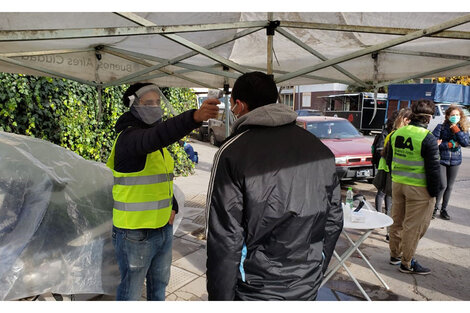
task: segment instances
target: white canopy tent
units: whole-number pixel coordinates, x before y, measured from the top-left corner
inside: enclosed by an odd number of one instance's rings
[[[269,13],[232,12],[118,13],[105,12],[95,13],[0,13],[0,71],[67,78],[99,87],[149,80],[161,86],[222,88],[226,84],[231,87],[238,76],[245,72],[259,70],[272,74],[278,86],[299,85],[333,82],[355,85],[378,87],[414,78],[438,76],[470,75],[470,13],[412,12],[367,12],[337,13],[333,12]]]

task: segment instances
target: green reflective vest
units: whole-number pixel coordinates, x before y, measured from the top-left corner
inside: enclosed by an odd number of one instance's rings
[[[391,143],[393,150],[393,157],[391,165],[392,181],[408,185],[426,187],[427,185],[424,163],[424,159],[421,155],[422,142],[429,132],[426,128],[409,125],[396,130],[391,137]]]
[[[384,157],[381,157],[379,161],[378,170],[384,170],[385,172],[389,172],[389,168]],[[384,148],[386,147],[390,139],[390,138],[394,132],[395,131],[393,131],[389,133],[384,140]]]
[[[153,229],[162,227],[168,223],[172,208],[173,188],[173,174],[174,162],[167,149],[163,148],[163,156],[160,151],[156,151],[147,155],[146,161],[144,169],[138,172],[126,173],[119,172],[114,170],[114,161],[116,140],[113,146],[110,156],[106,165],[113,171],[114,180],[113,193],[114,204],[113,209],[113,225],[120,228],[131,229],[151,228]]]

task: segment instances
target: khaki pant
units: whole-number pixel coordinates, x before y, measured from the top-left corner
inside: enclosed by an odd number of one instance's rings
[[[426,188],[414,186],[393,182],[392,185],[392,215],[393,223],[390,227],[390,239],[389,244],[391,257],[402,257],[401,263],[408,267],[411,267],[411,261],[416,251],[419,240],[423,237],[430,223],[435,202],[435,198],[430,196]]]

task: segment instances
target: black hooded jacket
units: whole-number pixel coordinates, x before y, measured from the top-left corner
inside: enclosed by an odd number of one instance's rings
[[[336,173],[334,155],[318,138],[295,124],[296,114],[283,104],[271,104],[256,109],[239,118],[234,125],[234,133],[221,147],[215,155],[208,192],[207,233],[207,287],[209,300],[311,300],[316,299],[317,291],[334,250],[335,245],[342,229],[343,221],[339,180]],[[247,252],[245,259],[241,261],[244,244]]]
[[[120,172],[127,173],[140,171],[144,169],[146,160],[147,154],[154,152],[176,142],[188,134],[194,129],[198,127],[202,124],[194,121],[193,117],[195,110],[189,110],[179,115],[162,122],[157,122],[151,125],[147,125],[129,112],[124,113],[118,120],[115,127],[117,133],[122,132],[116,143],[115,150],[115,170]],[[177,201],[173,198],[173,210],[178,211]]]

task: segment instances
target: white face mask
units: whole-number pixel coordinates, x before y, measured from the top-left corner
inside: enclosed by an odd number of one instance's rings
[[[234,109],[235,111],[235,109],[238,105],[238,103],[236,103],[231,109],[232,113],[236,120],[237,119],[238,119],[240,115],[240,112],[239,114],[235,114]],[[243,107],[242,110],[239,112],[243,111]],[[243,106],[243,103],[242,104]]]

